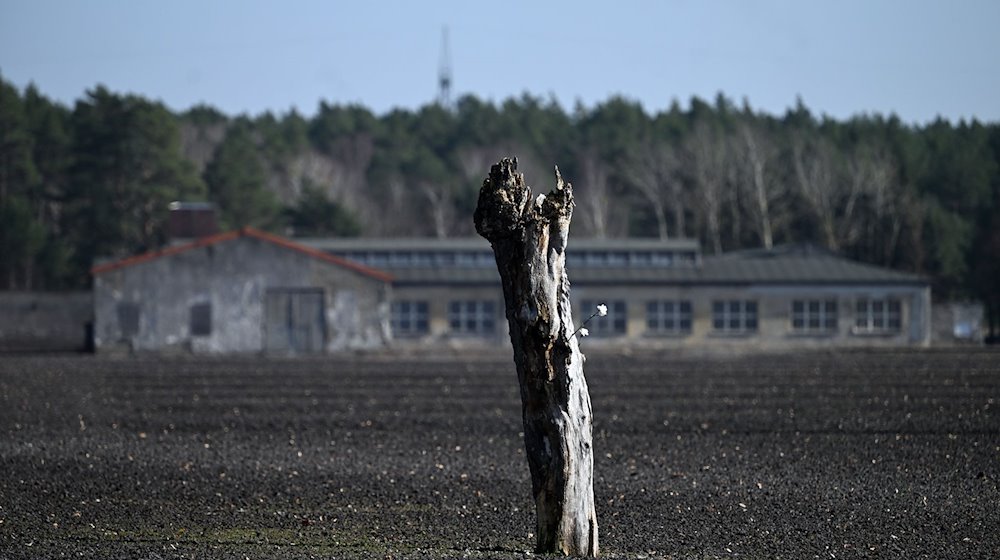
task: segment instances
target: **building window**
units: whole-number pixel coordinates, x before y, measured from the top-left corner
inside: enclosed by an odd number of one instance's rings
[[[408,267],[412,265],[412,253],[405,251],[395,251],[388,254],[389,266],[392,267]]]
[[[391,314],[390,321],[393,334],[398,336],[417,335],[425,334],[429,332],[429,322],[428,303],[425,301],[396,301],[391,304]]]
[[[648,252],[633,252],[630,256],[630,265],[632,266],[649,267],[652,263],[652,254]]]
[[[678,260],[687,265],[691,265],[697,262],[697,256],[695,252],[691,251],[687,251],[679,254]]]
[[[629,262],[629,254],[624,251],[610,251],[607,255],[607,262],[608,266],[621,267],[627,266]]]
[[[449,252],[435,252],[434,255],[434,266],[442,266],[451,267],[455,265],[456,257],[455,253]]]
[[[448,315],[450,328],[453,333],[464,334],[491,334],[495,331],[496,311],[496,305],[494,301],[486,300],[467,300],[465,301],[453,301],[449,302]]]
[[[652,254],[652,264],[655,266],[672,266],[674,259],[674,253],[670,251],[658,251]]]
[[[659,301],[647,301],[647,330],[652,333],[659,334],[687,334],[691,333],[692,317],[692,307],[690,301],[659,300]]]
[[[608,308],[608,313],[605,317],[594,316],[586,326],[591,335],[600,336],[620,336],[626,334],[626,324],[627,314],[626,303],[621,300],[605,302]],[[581,300],[581,307],[580,320],[584,320],[596,311],[598,305],[603,302],[592,300]]]
[[[116,309],[119,327],[123,337],[132,337],[139,334],[140,320],[140,309],[138,303],[128,302],[119,302]]]
[[[434,266],[434,258],[435,256],[433,252],[425,251],[416,252],[413,256],[413,262],[415,266],[422,267],[429,267]]]
[[[863,298],[858,300],[856,304],[855,327],[855,332],[897,332],[901,330],[901,305],[899,299],[889,298]]]
[[[210,336],[212,328],[212,308],[210,302],[204,302],[191,305],[190,309],[189,328],[191,336]]]
[[[476,266],[477,260],[477,253],[473,252],[465,251],[460,251],[462,252],[457,252],[455,256],[456,258],[455,262],[457,266],[464,267],[472,267]]]
[[[390,261],[388,253],[380,251],[373,251],[368,254],[368,261],[366,264],[373,267],[384,267],[388,266]]]
[[[756,331],[758,326],[757,302],[752,300],[715,300],[712,305],[713,328],[716,332],[725,333],[743,333]]]
[[[833,299],[826,300],[793,300],[791,318],[792,330],[799,333],[827,333],[836,331],[838,320],[837,300]]]
[[[608,262],[608,253],[605,251],[589,251],[584,253],[584,261],[586,266],[601,267],[607,266]]]

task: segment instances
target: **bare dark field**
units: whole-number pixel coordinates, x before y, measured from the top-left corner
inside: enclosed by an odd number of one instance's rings
[[[534,518],[527,467],[520,440],[520,405],[512,359],[499,355],[462,359],[351,357],[316,360],[0,357],[0,558],[519,558],[530,556]],[[615,558],[1000,558],[1000,354],[982,351],[850,352],[726,358],[592,355],[586,367],[594,403],[597,492],[603,556]]]

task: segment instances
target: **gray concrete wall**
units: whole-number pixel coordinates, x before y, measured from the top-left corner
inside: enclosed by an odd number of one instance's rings
[[[16,352],[37,351],[80,351],[87,347],[87,325],[93,321],[93,296],[91,292],[64,292],[60,293],[38,292],[0,292],[0,351]]]
[[[384,283],[353,271],[259,239],[246,236],[105,272],[95,277],[95,344],[98,350],[127,349],[137,351],[187,351],[199,353],[259,352],[264,349],[264,300],[267,289],[322,288],[327,308],[327,350],[381,344],[384,339],[388,291]],[[193,336],[190,332],[190,309],[193,304],[212,303],[212,330],[208,336]],[[132,302],[140,307],[139,333],[134,336],[123,336],[116,306],[122,302]]]
[[[326,291],[327,351],[336,351],[349,348],[372,348],[385,345],[389,338],[389,303],[392,293],[390,285],[364,275],[314,259],[310,259],[310,278],[315,285],[324,287]]]
[[[968,301],[964,302],[945,302],[933,305],[931,326],[932,332],[932,344],[947,346],[966,344],[978,345],[983,343],[986,329],[984,304],[977,302]]]

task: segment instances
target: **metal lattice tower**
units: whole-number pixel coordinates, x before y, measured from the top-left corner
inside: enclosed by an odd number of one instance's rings
[[[452,74],[450,57],[448,39],[448,27],[444,26],[442,36],[442,47],[438,79],[439,90],[438,95],[438,103],[446,109],[451,109],[451,94]]]

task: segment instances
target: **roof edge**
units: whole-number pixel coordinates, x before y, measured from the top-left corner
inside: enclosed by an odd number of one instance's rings
[[[103,273],[151,261],[160,258],[174,255],[198,248],[242,237],[242,229],[215,234],[197,239],[193,241],[156,250],[93,266],[90,270],[91,274],[96,276]]]
[[[112,262],[96,265],[91,268],[90,273],[95,276],[112,271],[170,256],[207,246],[244,237],[251,237],[288,249],[292,250],[319,260],[340,266],[369,277],[385,282],[393,282],[393,276],[383,271],[306,246],[281,236],[269,233],[248,226],[240,229],[211,235],[186,243],[144,253]]]
[[[392,282],[394,277],[384,271],[361,264],[296,242],[284,237],[269,233],[249,227],[245,227],[241,230],[245,235],[263,240],[282,247],[297,251],[308,256],[347,268],[364,275],[386,282]]]

